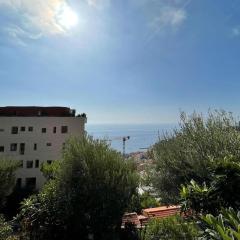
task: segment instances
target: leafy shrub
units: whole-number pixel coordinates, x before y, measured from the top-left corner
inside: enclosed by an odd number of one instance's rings
[[[173,133],[166,134],[154,147],[153,150],[154,159],[156,163],[156,170],[153,179],[153,183],[161,198],[161,202],[170,204],[179,202],[179,189],[182,184],[187,184],[193,179],[198,183],[202,184],[205,182],[207,186],[212,180],[211,170],[214,165],[223,160],[225,156],[231,156],[235,157],[235,161],[240,162],[240,131],[236,127],[236,122],[231,113],[227,113],[223,111],[217,111],[213,112],[210,112],[205,120],[202,115],[194,113],[192,116],[187,117],[185,113],[181,113],[181,120],[179,128],[174,130]]]
[[[52,239],[50,240],[72,239],[77,236],[81,239],[88,239],[89,234],[98,239],[113,239],[113,237],[119,229],[121,224],[121,219],[132,197],[136,192],[138,184],[138,178],[131,164],[125,161],[120,154],[110,148],[106,143],[88,138],[71,139],[66,146],[60,166],[52,174],[52,170],[48,171],[51,180],[46,184],[41,192],[35,196],[25,200],[22,205],[22,209],[18,218],[21,223],[24,232],[31,240]]]
[[[5,240],[12,234],[12,230],[11,226],[7,223],[2,215],[0,215],[0,240]]]
[[[202,185],[198,184],[193,180],[187,185],[182,187],[180,194],[182,201],[182,208],[185,212],[191,210],[198,214],[201,213],[211,213],[215,215],[219,212],[221,208],[225,208],[232,207],[236,209],[240,209],[240,191],[238,191],[240,184],[240,163],[236,161],[234,157],[225,157],[224,159],[211,168],[214,168],[208,171],[211,173],[212,179],[208,185],[208,187],[204,182]]]
[[[237,212],[230,208],[230,209],[225,210],[223,209],[221,214],[220,214],[216,217],[210,214],[206,214],[208,215],[202,217],[203,225],[202,223],[203,233],[202,239],[226,240],[240,240],[240,212]]]
[[[198,235],[198,230],[197,226],[193,223],[189,222],[185,220],[179,216],[172,216],[174,217],[170,217],[161,219],[154,219],[148,224],[144,240],[191,240],[195,239]]]
[[[15,173],[16,169],[20,166],[20,162],[18,161],[13,160],[9,159],[0,159],[0,208],[3,207],[4,204],[7,196],[11,194],[12,191],[15,184]]]

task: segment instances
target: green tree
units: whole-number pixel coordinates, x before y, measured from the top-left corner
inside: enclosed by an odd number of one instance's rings
[[[0,159],[0,208],[3,207],[6,197],[10,195],[14,187],[15,183],[15,172],[20,165],[21,164],[17,161],[8,159]]]
[[[61,160],[56,160],[52,162],[50,163],[52,164],[47,163],[43,163],[41,166],[41,171],[43,174],[43,175],[46,179],[47,180],[55,179],[57,174],[60,169],[61,164]]]
[[[214,165],[215,165],[225,157],[231,155],[235,157],[235,161],[239,163],[240,149],[240,133],[238,128],[236,128],[236,122],[231,114],[224,111],[215,111],[213,112],[209,112],[208,116],[205,118],[200,114],[195,113],[188,117],[185,113],[181,113],[181,120],[179,128],[170,133],[167,134],[154,146],[153,151],[154,159],[156,163],[156,169],[153,178],[153,183],[159,194],[162,202],[169,203],[177,203],[179,200],[179,189],[182,184],[188,184],[192,179],[200,184],[206,183],[208,185],[212,179],[212,176],[210,171]]]
[[[21,222],[25,232],[30,239],[73,239],[75,235],[80,239],[86,239],[90,234],[96,239],[112,239],[114,234],[118,232],[121,224],[121,219],[132,197],[136,192],[138,184],[138,178],[132,165],[125,160],[120,154],[110,148],[106,143],[88,137],[79,139],[70,139],[64,150],[62,162],[54,175],[53,179],[48,182],[39,194],[26,200],[22,206],[22,210],[18,218]]]

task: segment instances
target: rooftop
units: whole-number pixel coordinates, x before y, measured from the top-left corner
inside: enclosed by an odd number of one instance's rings
[[[164,218],[172,216],[180,213],[180,206],[164,206],[160,207],[144,209],[142,211],[142,215],[138,215],[137,213],[125,213],[123,217],[122,218],[122,228],[125,228],[125,224],[130,223],[134,225],[138,228],[141,228],[145,226],[151,219],[155,219],[155,218],[159,219],[160,218]]]
[[[4,107],[0,107],[0,117],[5,116],[16,116],[33,117],[37,116],[40,117],[44,116],[55,117],[75,117],[76,113],[76,111],[67,107],[61,107],[51,106],[47,107],[35,106],[8,106]],[[80,114],[82,115],[78,115],[78,116],[87,118],[86,117],[86,114]]]

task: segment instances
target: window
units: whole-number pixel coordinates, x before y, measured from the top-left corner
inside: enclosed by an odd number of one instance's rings
[[[36,187],[36,178],[34,177],[30,178],[26,178],[26,188],[31,189],[35,189]]]
[[[31,125],[29,128],[28,126],[28,131],[31,132],[33,131],[33,127]]]
[[[22,184],[22,179],[21,178],[17,178],[16,184],[16,188],[21,188]]]
[[[53,133],[56,133],[56,127],[53,128]]]
[[[12,130],[11,133],[14,134],[18,134],[18,127],[14,126],[13,128],[12,126]]]
[[[4,152],[4,146],[0,146],[0,152]]]
[[[26,129],[23,125],[20,129],[20,131],[24,132]]]
[[[10,146],[10,151],[17,151],[17,143],[12,143]]]
[[[37,143],[34,143],[34,149],[36,152],[37,148]]]
[[[37,158],[35,161],[35,168],[39,168],[39,160]]]
[[[46,133],[47,129],[46,128],[42,128],[42,133]]]
[[[25,151],[25,143],[20,143],[20,149],[19,153],[22,155],[24,155]]]
[[[52,160],[47,160],[47,163],[50,164],[52,163]]]
[[[48,143],[45,145],[49,146],[52,146],[52,143]]]
[[[61,133],[67,133],[68,131],[68,126],[62,126],[61,129]]]
[[[26,167],[29,168],[33,168],[33,161],[32,160],[28,160],[26,163]]]
[[[4,132],[4,129],[0,129],[0,132]]]

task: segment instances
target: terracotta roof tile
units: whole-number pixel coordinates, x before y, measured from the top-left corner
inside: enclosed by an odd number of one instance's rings
[[[143,215],[149,218],[162,218],[171,216],[176,214],[180,212],[180,206],[161,206],[163,207],[152,208],[144,209],[143,211]]]
[[[150,220],[154,218],[163,218],[175,215],[175,214],[180,213],[180,206],[160,206],[162,207],[153,208],[143,209],[142,213],[144,214],[140,215],[137,215],[137,213],[125,213],[123,217],[122,218],[122,228],[124,228],[126,223],[130,223],[134,224],[137,228],[141,228],[145,226],[148,222]]]

